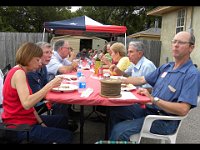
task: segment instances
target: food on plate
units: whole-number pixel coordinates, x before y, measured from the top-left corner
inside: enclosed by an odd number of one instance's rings
[[[125,88],[126,86],[127,88],[128,84],[121,84],[121,87]]]
[[[70,88],[69,85],[60,85],[60,88]]]
[[[134,85],[130,84],[121,84],[121,90],[126,91],[135,90],[136,88]]]
[[[56,87],[52,89],[52,91],[57,92],[70,92],[74,91],[78,89],[78,86],[77,85],[69,84],[62,84],[58,87]]]
[[[86,70],[90,70],[90,68],[88,67],[84,67],[81,69]]]
[[[70,77],[71,80],[77,80],[77,77]]]

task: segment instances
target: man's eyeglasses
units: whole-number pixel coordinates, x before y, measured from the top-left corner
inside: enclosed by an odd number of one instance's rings
[[[189,44],[193,45],[193,43],[185,41],[176,40],[172,40],[172,44],[176,44],[177,42],[178,45],[182,45]]]

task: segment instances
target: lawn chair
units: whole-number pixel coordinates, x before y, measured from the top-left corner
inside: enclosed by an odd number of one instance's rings
[[[168,141],[168,143],[176,143],[176,138],[181,125],[183,120],[189,115],[181,116],[169,116],[153,115],[147,115],[145,119],[141,130],[140,133],[132,135],[130,138],[130,141],[133,141],[137,143],[140,143],[142,137],[154,139],[160,139],[161,141],[161,143],[166,143],[164,142]],[[168,135],[163,135],[151,133],[150,131],[152,124],[155,120],[178,120],[180,121],[179,126],[178,126],[176,131],[175,132],[175,133]]]
[[[3,77],[4,80],[2,81],[5,81],[5,79],[9,70],[11,69],[11,65],[9,64],[2,69]]]

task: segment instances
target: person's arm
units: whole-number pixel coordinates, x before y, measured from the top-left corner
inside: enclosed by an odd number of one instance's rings
[[[113,65],[110,65],[109,69],[114,75],[118,75],[119,76],[124,74],[124,72],[119,69],[115,64],[111,64]]]
[[[59,67],[58,71],[60,74],[64,74],[72,72],[73,70],[76,71],[77,66],[78,68],[78,63],[73,61],[71,64],[72,65],[67,66],[63,66],[65,65]]]
[[[44,127],[47,127],[43,121],[38,114],[37,111],[34,111],[34,114],[38,122],[38,124],[39,124]]]
[[[163,110],[169,113],[181,116],[184,116],[189,112],[191,105],[187,103],[181,102],[171,102],[163,100],[159,98],[156,102],[154,101],[155,97],[154,97],[149,93],[147,89],[141,88],[139,89],[138,89],[137,93],[143,95],[144,95],[150,98],[152,103],[155,105],[156,105]]]
[[[21,70],[17,70],[19,71],[16,71],[11,80],[11,86],[17,90],[19,97],[23,107],[28,110],[29,109],[31,108],[43,98],[44,98],[48,91],[49,91],[54,87],[56,87],[60,85],[62,81],[62,78],[59,77],[55,78],[45,85],[42,89],[35,93],[30,95],[30,94],[27,83],[26,78],[26,74]]]
[[[68,59],[71,63],[76,57],[76,53],[72,52],[70,52],[70,57]]]
[[[101,58],[101,60],[106,66],[107,64],[107,68],[108,68],[112,65],[111,61],[107,58],[106,58],[104,54]]]
[[[144,77],[145,76],[140,76],[142,77],[129,77],[125,79],[122,79],[122,83],[127,84],[132,84],[136,86],[142,85],[147,83]]]

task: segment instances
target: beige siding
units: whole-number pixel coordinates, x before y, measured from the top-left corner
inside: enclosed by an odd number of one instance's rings
[[[176,26],[176,19],[178,10],[171,12],[163,15],[162,18],[161,38],[162,43],[161,50],[160,65],[166,63],[166,58],[168,57],[169,59],[167,60],[172,61],[173,61],[173,58],[171,54],[171,41],[173,38],[175,34]],[[200,6],[194,7],[186,7],[186,11],[185,30],[187,31],[189,30],[191,21],[192,21],[192,26],[194,33],[196,39],[195,48],[191,55],[191,57],[194,63],[198,65],[198,68],[200,68],[200,43],[197,41],[200,41],[200,21],[199,23],[200,17]]]
[[[102,39],[93,39],[92,45],[92,49],[97,49],[98,50],[103,49],[103,48],[105,44],[106,40]]]
[[[106,40],[100,38],[94,37],[89,37],[77,36],[73,36],[67,35],[65,36],[60,36],[52,38],[51,42],[52,44],[56,42],[56,41],[60,39],[64,39],[68,40],[70,45],[75,51],[77,54],[80,50],[80,39],[92,39],[92,49],[98,49],[96,50],[102,49],[105,44]]]
[[[175,32],[176,24],[176,14],[177,13],[174,12],[170,13],[163,15],[162,20],[161,37],[162,44],[161,49],[160,61],[160,65],[161,65],[165,63],[166,63],[168,57],[168,61],[172,61],[173,59],[171,53],[171,41],[173,37],[174,36],[176,31]]]

